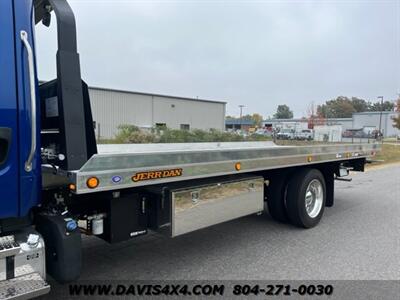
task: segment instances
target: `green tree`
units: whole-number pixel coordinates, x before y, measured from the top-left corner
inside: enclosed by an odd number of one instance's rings
[[[335,99],[330,100],[325,102],[325,104],[319,105],[317,108],[317,114],[325,118],[347,118],[352,117],[353,112],[378,111],[393,111],[395,105],[390,101],[384,101],[382,105],[380,101],[372,103],[356,97],[349,98],[344,96],[340,96]]]
[[[274,118],[279,119],[292,119],[293,117],[293,113],[288,106],[284,104],[285,105],[278,105],[277,110],[278,111],[274,114]]]
[[[263,116],[261,114],[255,113],[252,116],[252,120],[253,120],[256,126],[260,127],[262,124],[263,120]]]
[[[354,108],[355,111],[358,112],[364,112],[369,110],[369,105],[371,104],[363,99],[361,99],[356,97],[352,97],[351,99],[351,103]]]
[[[324,104],[318,106],[317,110],[317,114],[323,117],[324,118],[347,118],[352,117],[352,114],[357,111],[356,110],[353,105],[352,101],[347,97],[341,96],[340,96],[335,99],[330,100],[328,101]]]
[[[376,102],[371,104],[370,103],[369,111],[393,111],[395,106],[395,105],[393,102],[389,101],[385,101],[382,103],[379,101]]]

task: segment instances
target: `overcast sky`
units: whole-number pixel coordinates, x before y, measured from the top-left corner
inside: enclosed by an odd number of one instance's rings
[[[381,1],[199,1],[69,0],[75,13],[78,31],[78,50],[80,54],[83,79],[90,85],[111,88],[228,101],[227,114],[239,115],[239,104],[245,104],[244,113],[260,113],[265,117],[272,116],[279,104],[288,104],[298,118],[306,114],[310,103],[322,103],[339,95],[359,97],[376,102],[376,97],[382,95],[387,99],[394,100],[400,91],[400,0]],[[50,29],[40,25],[36,35],[40,79],[47,80],[55,77],[56,23],[54,18]]]

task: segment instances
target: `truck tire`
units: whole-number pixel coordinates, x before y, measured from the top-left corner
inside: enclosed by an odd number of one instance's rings
[[[285,201],[286,185],[282,179],[276,182],[272,182],[268,190],[267,197],[267,201],[268,211],[272,218],[279,222],[286,223],[288,220],[288,218],[285,205]]]
[[[326,186],[323,174],[318,169],[302,169],[289,181],[287,188],[286,203],[286,208],[289,221],[294,225],[305,228],[311,228],[317,225],[322,217],[324,210],[326,199]]]

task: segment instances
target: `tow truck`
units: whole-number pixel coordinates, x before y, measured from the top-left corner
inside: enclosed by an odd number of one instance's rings
[[[334,205],[334,180],[345,180],[350,170],[363,172],[366,161],[380,149],[378,144],[353,144],[294,146],[278,146],[271,142],[166,144],[150,145],[98,145],[95,138],[87,83],[81,79],[79,55],[77,51],[76,28],[74,14],[66,0],[0,0],[0,264],[0,299],[26,299],[49,293],[48,275],[58,282],[65,283],[78,279],[82,268],[82,235],[92,235],[111,243],[129,240],[153,231],[174,237],[240,217],[267,211],[274,219],[304,228],[315,227],[321,219],[325,208]],[[36,70],[35,25],[41,23],[46,26],[50,24],[52,16],[56,18],[58,51],[56,55],[57,75],[55,79],[44,83],[39,82]]]

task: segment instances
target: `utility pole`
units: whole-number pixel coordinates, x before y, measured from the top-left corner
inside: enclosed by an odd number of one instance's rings
[[[381,99],[380,111],[379,126],[379,132],[380,136],[382,134],[381,129],[382,116],[383,104],[383,96],[379,96],[376,98]]]
[[[243,113],[242,115],[243,109],[245,106],[243,105],[239,105],[240,111],[240,130],[242,130],[242,121]]]

